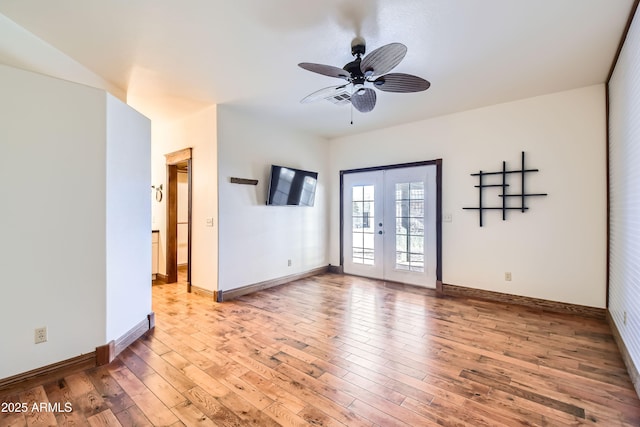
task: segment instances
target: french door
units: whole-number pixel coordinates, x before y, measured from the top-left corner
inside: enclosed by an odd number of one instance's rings
[[[436,165],[425,165],[363,172],[345,173],[343,179],[343,265],[345,273],[417,285],[432,288],[436,286],[437,251],[436,230]]]

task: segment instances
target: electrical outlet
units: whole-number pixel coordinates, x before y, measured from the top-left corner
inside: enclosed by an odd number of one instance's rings
[[[452,222],[452,213],[444,213],[442,217],[442,221],[445,222]]]
[[[289,267],[292,266],[292,260],[290,259],[288,259],[288,265]]]
[[[47,341],[47,329],[46,327],[42,327],[40,328],[36,328],[34,334],[34,340],[35,344],[42,343]]]
[[[505,272],[505,281],[510,281],[512,280],[512,276],[511,272]]]
[[[627,313],[628,312],[624,311],[623,318],[623,323],[626,327],[627,321]]]

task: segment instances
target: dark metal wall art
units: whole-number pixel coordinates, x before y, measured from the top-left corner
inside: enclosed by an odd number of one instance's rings
[[[525,178],[528,173],[538,172],[538,169],[527,169],[525,166],[525,152],[522,152],[521,159],[521,168],[518,170],[507,170],[505,161],[502,162],[502,170],[495,172],[484,172],[481,170],[477,173],[472,173],[471,176],[477,176],[479,181],[475,187],[478,188],[479,196],[478,207],[464,207],[465,210],[477,210],[479,214],[479,226],[483,227],[483,212],[487,210],[498,210],[502,211],[502,221],[506,220],[508,210],[518,210],[524,213],[529,209],[526,203],[528,197],[547,196],[547,193],[525,193]],[[483,202],[484,189],[495,187],[502,189],[498,197],[501,198],[501,206],[485,206]],[[507,181],[514,181],[513,177],[520,177],[520,189],[519,193],[507,193],[507,189],[512,186]],[[516,205],[520,202],[518,206],[514,206],[508,202],[508,198],[516,198]],[[501,182],[489,179],[492,176],[501,176]]]

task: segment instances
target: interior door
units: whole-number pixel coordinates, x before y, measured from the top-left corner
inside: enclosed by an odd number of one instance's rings
[[[345,273],[435,288],[437,260],[436,233],[436,165],[419,166],[343,174],[343,267]]]

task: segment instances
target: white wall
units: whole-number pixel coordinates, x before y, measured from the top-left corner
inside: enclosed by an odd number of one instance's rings
[[[114,97],[107,94],[106,204],[107,214],[106,218],[107,312],[106,337],[107,341],[114,340],[124,335],[134,326],[145,319],[151,311],[151,293],[150,289],[151,271],[151,206],[149,200],[151,174],[150,169],[150,149],[151,125],[148,119]]]
[[[151,309],[150,268],[149,149],[149,124],[147,120],[102,90],[0,65],[0,139],[2,152],[0,198],[4,202],[0,214],[0,268],[3,273],[0,303],[3,349],[0,353],[0,379],[90,352],[127,332],[145,318]],[[48,330],[48,342],[34,345],[34,329],[45,326]]]
[[[443,158],[443,213],[451,213],[454,221],[443,224],[443,283],[596,307],[605,307],[606,277],[606,222],[605,97],[603,85],[593,86],[445,116],[373,132],[331,140],[331,182],[331,229],[330,264],[339,264],[339,170]],[[528,176],[527,192],[548,192],[547,197],[529,199],[529,212],[510,212],[504,223],[499,212],[486,212],[483,228],[478,227],[478,213],[461,209],[466,206],[478,206],[477,179],[470,173],[501,170],[503,159],[511,169],[519,168],[521,151],[526,151],[526,164],[541,171]],[[485,203],[500,204],[499,197],[485,197]],[[504,281],[504,272],[512,272],[513,281]]]
[[[192,286],[212,291],[217,289],[218,230],[217,207],[217,111],[216,106],[211,106],[192,114],[172,122],[156,121],[152,122],[152,146],[151,153],[152,183],[156,185],[163,184],[166,192],[167,185],[166,174],[166,154],[192,146],[192,189],[193,193],[192,220]],[[153,228],[160,230],[159,274],[166,274],[166,196],[161,203],[152,200],[152,210]],[[214,218],[214,227],[207,227],[206,218]],[[140,111],[144,111],[145,105],[139,104]]]
[[[609,85],[610,125],[609,129],[610,157],[610,267],[609,310],[618,330],[637,369],[640,369],[640,278],[640,199],[640,175],[638,169],[640,162],[640,14],[637,10]],[[640,384],[636,384],[636,389],[640,394]]]
[[[0,164],[0,198],[2,205],[0,212],[0,270],[2,274],[2,296],[0,300],[0,324],[3,349],[0,353],[0,379],[88,352],[106,343],[105,282],[105,217],[106,213],[105,132],[106,95],[103,91],[0,65],[0,147],[2,154]],[[48,327],[48,342],[34,345],[34,328]]]
[[[219,289],[228,290],[310,270],[328,264],[327,248],[328,234],[327,202],[329,177],[327,140],[276,127],[262,120],[239,111],[230,106],[218,106],[218,136],[219,230]],[[286,166],[319,172],[318,184],[314,207],[281,207],[265,205],[271,164]],[[230,177],[258,179],[258,186],[230,184]],[[288,259],[292,259],[292,266],[288,267]]]
[[[5,16],[0,13],[0,63],[27,70],[36,72],[106,90],[123,101],[125,97],[125,91],[98,76],[87,68],[41,39],[26,30]]]

